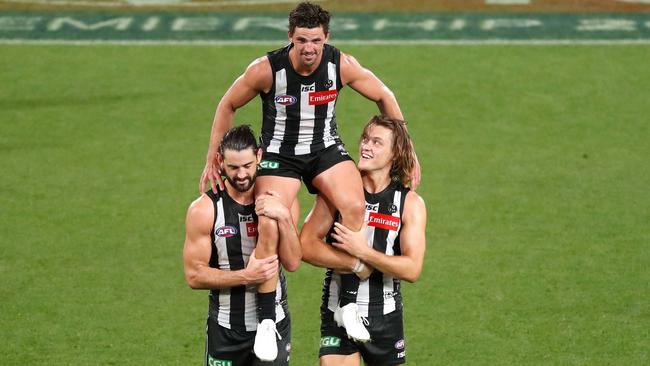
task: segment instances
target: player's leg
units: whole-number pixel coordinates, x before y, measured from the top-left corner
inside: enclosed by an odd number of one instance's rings
[[[275,327],[275,307],[276,289],[278,281],[278,275],[259,285],[257,290],[258,326],[254,349],[256,355],[263,361],[273,361],[277,355]],[[267,175],[269,176],[257,176],[255,187],[256,195],[272,190],[278,193],[282,202],[285,206],[290,207],[294,200],[300,187],[301,181],[295,178]],[[277,254],[279,241],[279,230],[276,221],[261,215],[258,219],[258,237],[255,254],[257,258],[265,258],[272,255]]]
[[[350,355],[326,355],[320,357],[320,366],[357,366],[361,365],[361,359],[359,353],[355,353]]]
[[[316,172],[320,171],[309,183],[334,204],[341,216],[341,223],[353,230],[359,230],[363,221],[365,210],[365,201],[361,176],[356,166],[342,147],[329,148],[322,152],[316,164]],[[356,300],[359,284],[359,278],[354,274],[341,274],[339,309],[336,312],[336,322],[345,327],[349,337],[362,342],[370,340],[369,335],[357,314]]]

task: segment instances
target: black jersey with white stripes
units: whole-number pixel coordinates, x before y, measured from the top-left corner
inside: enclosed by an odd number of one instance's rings
[[[400,233],[402,226],[402,220],[405,199],[410,189],[397,182],[392,182],[386,189],[375,194],[364,191],[366,203],[365,219],[368,223],[366,231],[366,237],[368,241],[368,245],[385,254],[391,256],[401,255],[400,242]],[[393,311],[402,309],[401,283],[399,279],[375,270],[367,280],[360,281],[356,299],[360,316],[377,316],[387,314]],[[323,288],[322,307],[335,312],[338,305],[341,276],[332,269],[327,269]],[[328,234],[327,242],[331,243],[333,239]]]
[[[339,91],[343,87],[340,76],[340,50],[325,43],[322,53],[321,62],[315,71],[307,76],[298,74],[294,69],[289,59],[289,52],[293,45],[289,44],[285,47],[268,53],[267,56],[273,72],[273,84],[269,93],[260,93],[263,103],[263,124],[260,139],[266,151],[290,156],[309,154],[341,142],[337,130],[335,108]]]
[[[206,193],[213,202],[215,218],[211,233],[212,249],[209,266],[222,270],[240,270],[245,268],[248,263],[251,253],[256,246],[257,232],[257,217],[254,204],[242,205],[232,199],[225,190],[221,190],[216,194],[210,190]],[[209,317],[218,322],[222,326],[229,329],[252,331],[257,329],[256,299],[257,285],[246,286],[242,285],[223,289],[211,289],[209,297]],[[281,270],[280,277],[276,290],[276,322],[282,321],[288,313],[286,278]]]

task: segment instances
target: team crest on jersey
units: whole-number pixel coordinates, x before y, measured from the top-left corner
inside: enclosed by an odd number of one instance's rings
[[[292,105],[296,103],[297,102],[297,98],[291,95],[283,94],[285,95],[280,95],[275,97],[275,102],[281,105],[286,106]]]
[[[372,226],[378,228],[395,231],[399,229],[400,222],[400,218],[395,216],[383,214],[375,212],[370,212],[368,220],[368,226]]]
[[[402,338],[395,343],[395,348],[399,350],[404,349],[405,345],[404,341]]]
[[[389,208],[388,209],[389,213],[394,213],[398,211],[397,206],[395,204],[391,204]]]
[[[338,94],[338,90],[326,90],[328,91],[310,92],[308,96],[309,98],[309,105],[320,105],[329,103],[336,100]]]
[[[215,233],[217,236],[226,238],[231,237],[235,235],[237,235],[238,231],[236,227],[229,225],[225,225],[215,230]]]
[[[324,87],[328,89],[332,87],[334,83],[333,80],[329,79],[324,83]]]

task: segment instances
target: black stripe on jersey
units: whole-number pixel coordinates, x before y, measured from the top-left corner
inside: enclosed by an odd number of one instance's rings
[[[327,112],[329,103],[324,104],[315,105],[314,113],[316,117],[314,120],[314,130],[312,143],[310,147],[310,151],[319,151],[325,148],[325,144],[323,140],[325,125],[325,120],[327,117]],[[333,61],[332,58],[333,48],[328,47],[324,47],[321,62],[319,66],[319,72],[314,73],[317,77],[314,79],[316,92],[329,90],[329,63]],[[336,82],[333,79],[332,82]],[[330,129],[332,126],[330,123]]]

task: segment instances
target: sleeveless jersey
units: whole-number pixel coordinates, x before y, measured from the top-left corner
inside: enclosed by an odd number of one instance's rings
[[[211,233],[212,249],[209,266],[222,270],[240,270],[245,268],[248,263],[250,255],[256,245],[257,233],[257,216],[254,209],[254,204],[242,205],[233,200],[224,189],[215,195],[210,189],[207,194],[212,200],[214,207],[214,222]],[[209,296],[209,317],[217,321],[219,325],[229,329],[255,331],[257,327],[256,299],[257,285],[246,286],[242,285],[236,287],[221,289],[211,289]],[[282,321],[288,313],[286,278],[281,270],[276,291],[276,322]]]
[[[268,53],[267,56],[271,65],[273,74],[273,84],[269,93],[261,93],[263,118],[262,132],[260,138],[262,145],[266,151],[291,156],[309,154],[341,142],[337,130],[335,110],[339,90],[343,87],[340,78],[340,51],[332,46],[324,44],[321,61],[317,69],[309,76],[300,75],[294,69],[289,59],[289,53],[292,43],[285,47]]]
[[[400,244],[400,232],[402,225],[401,220],[404,208],[405,199],[409,189],[398,182],[393,182],[384,191],[374,194],[369,193],[364,190],[366,205],[365,219],[368,223],[366,234],[369,246],[389,256],[401,255]],[[360,315],[367,317],[384,315],[396,310],[402,310],[402,299],[399,279],[383,274],[376,269],[367,280],[360,281],[356,301]],[[341,276],[332,269],[327,269],[323,287],[322,307],[335,312],[339,302],[339,292]],[[333,239],[329,235],[327,239],[330,244]]]

